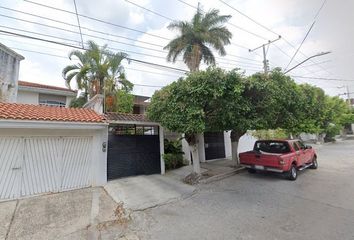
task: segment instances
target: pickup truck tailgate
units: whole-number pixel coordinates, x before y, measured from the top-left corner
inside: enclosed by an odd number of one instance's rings
[[[279,160],[281,159],[280,156],[282,154],[272,154],[262,153],[254,151],[248,151],[250,152],[240,153],[240,163],[242,164],[258,166],[262,166],[278,168],[280,167]]]

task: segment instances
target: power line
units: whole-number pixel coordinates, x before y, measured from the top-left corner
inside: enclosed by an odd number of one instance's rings
[[[222,0],[219,0],[220,2],[237,12],[251,21],[255,23],[265,29],[274,34],[278,36],[280,36],[280,35],[269,28],[253,19],[239,10],[227,3]]]
[[[230,22],[227,22],[225,23],[236,28],[242,31],[259,38],[264,40],[268,40],[268,39],[256,33],[250,31],[242,27],[237,25]],[[197,9],[199,8],[195,7],[192,5],[181,0],[176,0],[184,4],[193,8]],[[245,48],[248,49],[250,48]],[[203,12],[205,12],[204,10]]]
[[[21,29],[10,27],[2,25],[0,25],[1,28],[5,28],[8,29],[22,32],[29,33],[41,36],[49,37],[58,39],[71,42],[78,43],[80,42],[78,41],[77,41],[70,39],[59,37],[51,35],[40,33],[35,32]]]
[[[67,60],[69,58],[64,56],[52,54],[38,51],[25,49],[21,48],[13,47],[10,48],[12,49],[28,52],[35,53],[43,55],[51,56],[61,58],[63,58]]]
[[[312,29],[315,24],[315,22],[314,20],[310,27],[302,41],[299,46],[296,50],[294,54],[287,65],[285,69],[286,70],[288,69],[289,65],[290,65],[297,54],[305,41],[307,38]]]
[[[9,46],[12,49],[28,52],[44,55],[60,58],[62,58],[68,60],[68,57],[54,54],[38,51],[26,49]],[[135,71],[143,72],[153,74],[165,76],[176,77],[181,77],[184,75],[176,75],[161,73],[155,72],[139,69],[127,67],[124,67],[124,69]]]
[[[246,14],[235,8],[229,4],[225,4],[228,6],[232,9],[239,13],[243,16],[260,26],[265,29],[272,33],[278,35],[282,35],[269,28],[262,24],[258,22]],[[317,12],[315,16],[315,20],[317,18],[320,12],[323,8],[327,0],[324,0],[320,8]],[[290,46],[294,49],[296,50],[297,48],[289,41],[283,36],[282,37],[282,39]],[[303,56],[307,58],[308,56],[303,53],[304,52],[299,51]],[[287,54],[284,55],[286,55],[290,58],[292,57]],[[280,51],[284,54],[285,53],[284,51]],[[315,63],[313,60],[309,60],[314,63]],[[222,2],[224,1],[220,0],[218,0]],[[181,0],[177,0],[180,1],[181,3]],[[319,66],[320,67],[322,68],[323,67]],[[328,72],[329,71],[325,70],[326,71]],[[278,46],[277,48],[279,49]]]
[[[80,35],[80,33],[78,32],[67,29],[62,28],[45,24],[32,21],[23,19],[0,14],[0,16],[12,19],[16,19],[15,20],[29,23],[46,27],[55,29],[72,33]],[[151,48],[140,46],[128,43],[122,42],[107,38],[105,38],[93,35],[87,34],[82,33],[82,35],[98,39],[114,42],[125,45],[141,48],[147,50],[159,52],[165,53],[161,50],[159,50]]]
[[[333,78],[325,78],[309,77],[292,75],[290,76],[296,78],[315,79],[322,80],[341,81],[354,81],[354,80],[345,79]],[[55,57],[66,58],[66,57],[37,51],[27,50],[28,49],[13,48],[15,49],[36,53],[42,54]],[[30,36],[26,36],[22,35],[23,37],[32,39],[37,40],[48,42],[60,45],[63,45],[62,43],[50,41],[43,39],[35,38]],[[154,73],[155,74],[166,75],[168,74],[157,73],[139,69],[136,69],[130,68],[130,70],[134,70],[138,71]],[[135,59],[129,59],[139,63],[148,64],[150,65],[151,63]],[[170,67],[157,64],[153,64],[153,66],[156,66],[160,68],[170,68]],[[162,86],[148,85],[144,85],[144,86],[149,87],[164,87]],[[80,49],[82,49],[82,47],[75,46],[71,46],[69,47]],[[19,35],[19,34],[7,32],[5,33],[13,35],[11,34]],[[1,30],[0,30],[0,32],[5,32]],[[66,46],[68,46],[69,45],[64,45]]]
[[[130,38],[125,36],[113,34],[112,33],[104,32],[81,26],[81,29],[105,35],[128,40],[141,43],[159,47],[165,47],[162,45],[157,44]],[[74,24],[54,19],[39,15],[26,12],[9,8],[2,6],[0,6],[0,8],[19,13],[43,19],[57,23],[63,24],[69,26],[71,26],[77,28],[80,26]]]
[[[78,16],[95,21],[109,25],[124,29],[140,33],[150,35],[150,36],[166,40],[170,40],[169,39],[158,35],[153,34],[140,30],[128,27],[127,27],[117,24],[100,19],[92,17],[82,14],[78,13]],[[75,15],[77,13],[70,11],[66,10],[50,6],[36,2],[28,0],[23,0],[26,2],[37,5],[42,7],[49,8],[55,10],[64,12]]]
[[[22,19],[0,14],[0,16],[1,16],[31,23],[47,27],[69,32],[71,33],[78,34],[82,35],[99,39],[103,40],[110,41],[125,45],[137,47],[148,50],[158,52],[164,53],[166,52],[161,50],[140,46],[136,45],[118,41],[112,39],[104,38],[94,35],[84,34],[80,32],[76,32],[71,30],[56,27],[49,25]],[[2,8],[10,11],[19,12],[19,13],[28,15],[40,18],[59,23],[88,30],[102,34],[128,39],[134,41],[161,47],[163,47],[162,45],[154,44],[152,44],[148,42],[136,40],[130,38],[124,37],[117,35],[106,33],[98,31],[83,27],[73,24],[45,17],[40,16],[38,15],[25,12],[16,10],[9,8],[0,6],[0,8]],[[252,65],[258,65],[258,64],[239,61],[240,60],[229,59],[225,58],[215,57],[217,59],[222,59],[235,62],[247,64]],[[235,57],[242,58],[244,57],[242,57],[234,55],[229,55]],[[247,58],[243,59],[250,60],[255,61],[255,60]]]
[[[166,86],[156,85],[151,85],[137,84],[133,83],[134,86],[149,87],[158,88],[162,88]]]
[[[298,78],[311,79],[321,80],[334,81],[343,81],[354,82],[354,79],[348,79],[336,78],[332,78],[316,77],[308,77],[304,76],[290,75],[290,77]]]
[[[150,9],[144,7],[136,3],[132,2],[128,0],[124,0],[127,2],[137,7],[154,14],[158,16],[168,20],[171,21],[176,21],[176,20],[161,14],[157,12]],[[228,24],[243,31],[255,36],[261,38],[265,40],[267,40],[267,39],[259,35],[241,27],[236,25],[229,22],[225,23]],[[232,45],[246,49],[248,49],[248,48],[238,44],[231,43]],[[190,4],[186,4],[189,6],[190,6]],[[183,2],[183,3],[185,2],[181,1],[179,2]]]
[[[159,13],[144,7],[128,0],[124,0],[127,2],[137,7],[149,12],[161,17],[171,21],[174,21],[174,19],[170,18]]]
[[[159,75],[173,77],[181,77],[184,75],[175,75],[162,73],[154,72],[146,70],[139,69],[127,67],[124,67],[124,69],[128,69],[129,70],[142,72],[146,73]]]
[[[84,43],[82,35],[81,27],[79,18],[77,9],[76,0],[73,0],[75,9],[76,16],[78,24],[78,28],[80,33],[81,42],[83,47],[84,47]]]
[[[131,38],[119,35],[109,33],[96,30],[81,26],[81,29],[101,34],[115,37],[133,41],[141,43],[159,47],[164,47],[161,45],[152,43],[144,41],[138,40]],[[73,24],[50,18],[34,14],[26,12],[13,9],[1,6],[0,7],[0,8],[19,13],[31,16],[36,17],[50,21],[63,24],[69,26],[76,27],[80,27],[77,25]]]
[[[327,1],[328,0],[324,0],[321,6],[315,15],[314,19],[315,21],[318,17],[321,11],[325,5]]]
[[[2,30],[0,30],[0,32],[8,34],[26,38],[41,41],[56,44],[65,46],[77,49],[86,50],[88,50],[87,49],[77,46],[50,40],[46,39],[43,39],[31,36],[15,33]],[[190,71],[182,69],[167,66],[159,64],[149,62],[137,59],[131,58],[127,58],[131,61],[142,63],[154,66],[158,66],[164,68],[177,71],[183,72],[185,73]]]

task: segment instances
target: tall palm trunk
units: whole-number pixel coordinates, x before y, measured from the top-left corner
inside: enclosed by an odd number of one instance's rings
[[[192,54],[189,66],[191,72],[194,72],[199,71],[200,61],[201,63],[201,57],[200,46],[196,44],[194,44],[193,47]]]

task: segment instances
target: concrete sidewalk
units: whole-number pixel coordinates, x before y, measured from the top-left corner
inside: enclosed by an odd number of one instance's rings
[[[125,208],[135,211],[142,210],[171,202],[191,195],[195,191],[195,187],[188,185],[169,177],[156,174],[157,175],[137,176],[120,179],[108,182],[104,187],[108,194],[118,203],[123,202]]]
[[[233,175],[244,169],[243,167],[235,167],[235,162],[229,159],[220,159],[216,160],[208,161],[200,163],[201,167],[201,176],[200,183],[208,183],[222,179]],[[166,176],[174,179],[179,181],[183,181],[189,174],[193,172],[193,165],[188,165],[190,166],[186,166],[166,172]]]
[[[116,219],[115,212],[117,205],[106,193],[103,188],[88,188],[84,189],[59,193],[27,198],[14,201],[0,202],[0,239],[17,240],[34,239],[38,240],[57,239],[97,239],[100,234],[96,224],[101,223],[114,222]]]

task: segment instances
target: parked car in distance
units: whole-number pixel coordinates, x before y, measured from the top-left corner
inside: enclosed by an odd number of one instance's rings
[[[249,173],[254,173],[258,170],[263,171],[269,171],[273,172],[284,173],[289,180],[296,180],[298,171],[308,168],[317,169],[318,165],[317,160],[317,156],[312,146],[306,145],[300,140],[259,140],[255,142],[253,150],[239,154],[240,164],[248,169]]]

